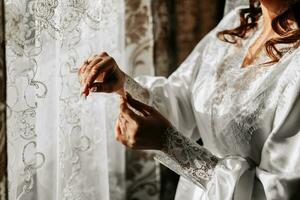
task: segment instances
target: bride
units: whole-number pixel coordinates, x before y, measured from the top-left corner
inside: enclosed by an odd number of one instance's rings
[[[156,159],[182,176],[177,190],[176,199],[180,200],[199,199],[221,200],[228,199],[269,199],[273,200],[300,199],[300,57],[300,28],[300,0],[250,0],[250,6],[237,8],[224,17],[220,24],[201,41],[182,65],[169,78],[144,76],[133,79],[120,70],[114,59],[105,52],[90,58],[84,62],[79,71],[80,79],[85,97],[91,92],[116,92],[121,95],[120,114],[115,128],[116,139],[128,147],[134,149],[157,150]],[[198,145],[195,141],[201,138],[204,146]]]

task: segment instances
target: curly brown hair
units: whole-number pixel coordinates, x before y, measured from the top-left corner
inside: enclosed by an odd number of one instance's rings
[[[300,21],[300,1],[296,1],[292,4],[290,4],[287,10],[273,19],[272,22],[272,29],[280,36],[271,39],[265,43],[265,47],[267,54],[271,59],[270,63],[275,63],[279,61],[286,51],[280,49],[275,46],[278,44],[293,44],[295,49],[299,46],[300,38],[300,27],[299,29]],[[258,21],[262,14],[262,11],[259,0],[250,0],[250,7],[240,10],[240,25],[233,29],[229,30],[225,30],[218,33],[218,38],[223,41],[228,42],[233,44],[237,43],[239,38],[243,39],[246,38],[248,33],[252,30],[257,27]],[[292,13],[298,25],[296,28],[291,25],[288,20],[290,16]]]

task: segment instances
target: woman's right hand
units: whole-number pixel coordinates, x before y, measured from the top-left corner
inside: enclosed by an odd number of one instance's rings
[[[116,92],[121,95],[124,95],[124,90],[125,74],[118,66],[115,60],[111,57],[105,52],[101,53],[102,54],[92,56],[83,63],[79,69],[78,73],[81,85],[83,86],[82,95],[88,96],[90,92],[102,92],[109,93]]]

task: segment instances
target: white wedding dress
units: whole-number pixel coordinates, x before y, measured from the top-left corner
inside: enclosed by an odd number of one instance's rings
[[[209,33],[196,47],[189,57],[169,78],[144,76],[135,78],[136,82],[127,76],[125,88],[134,97],[155,107],[172,122],[175,127],[167,130],[167,143],[164,151],[157,153],[156,159],[182,176],[177,191],[176,200],[217,200],[236,199],[240,200],[261,199],[277,200],[300,199],[300,75],[300,48],[285,46],[280,46],[286,49],[286,53],[278,63],[271,65],[261,65],[270,59],[263,52],[252,65],[245,68],[241,67],[243,61],[249,47],[257,38],[262,30],[262,19],[260,19],[257,29],[252,31],[248,38],[241,41],[239,45],[228,44],[218,39],[216,35],[219,31],[236,27],[239,23],[239,7],[229,13],[214,30]],[[204,142],[203,148],[193,141],[200,139]],[[150,97],[143,95],[146,89],[150,92]]]

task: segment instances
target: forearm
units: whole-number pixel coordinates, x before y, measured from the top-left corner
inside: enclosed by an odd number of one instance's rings
[[[213,171],[219,160],[216,156],[212,155],[209,151],[199,145],[195,142],[179,133],[175,128],[171,127],[165,132],[164,141],[165,144],[163,149],[157,153],[156,158],[157,160],[171,169],[180,175],[191,181],[201,187],[205,187],[207,183],[211,178]]]

